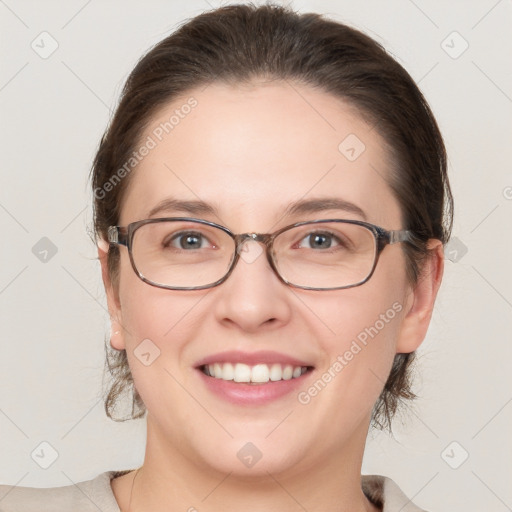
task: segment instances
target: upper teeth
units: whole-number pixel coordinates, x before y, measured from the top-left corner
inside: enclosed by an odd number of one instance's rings
[[[299,377],[307,371],[307,367],[287,365],[283,365],[276,363],[269,366],[265,364],[258,364],[254,366],[250,366],[242,363],[216,363],[203,366],[203,372],[210,376],[219,379],[238,382],[246,382],[265,383],[271,381],[288,380]]]

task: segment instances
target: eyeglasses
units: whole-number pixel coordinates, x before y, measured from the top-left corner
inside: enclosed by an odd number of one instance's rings
[[[311,290],[329,290],[349,288],[361,285],[369,280],[375,269],[380,254],[387,245],[403,242],[413,242],[413,233],[407,230],[388,231],[378,226],[357,220],[328,219],[300,222],[283,228],[271,234],[246,233],[234,234],[225,227],[206,220],[184,217],[148,219],[134,222],[125,227],[111,226],[108,230],[108,241],[112,244],[124,245],[128,248],[131,265],[140,279],[150,285],[171,290],[198,290],[217,286],[227,279],[241,257],[251,264],[243,247],[246,242],[255,241],[265,245],[267,259],[271,267],[282,282],[293,287]]]

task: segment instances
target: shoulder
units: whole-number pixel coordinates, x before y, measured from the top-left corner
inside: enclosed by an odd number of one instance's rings
[[[96,512],[100,510],[104,512],[120,512],[110,484],[111,479],[127,473],[132,470],[112,471],[105,472],[92,479],[68,486],[48,488],[39,488],[4,485],[0,485],[0,512],[70,512]],[[361,479],[363,491],[370,501],[378,506],[383,507],[383,512],[426,512],[414,505],[391,478],[379,475],[362,475]]]
[[[416,506],[403,492],[399,487],[391,478],[380,475],[362,475],[361,479],[363,492],[371,502],[378,506],[382,507],[383,512],[427,512]]]
[[[47,488],[24,487],[12,485],[0,485],[0,512],[70,512],[96,512],[100,510],[104,512],[120,512],[110,484],[110,480],[125,473],[117,471],[109,471],[101,474],[92,479],[67,486]]]

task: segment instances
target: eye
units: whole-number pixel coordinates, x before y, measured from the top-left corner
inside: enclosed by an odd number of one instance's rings
[[[336,235],[332,233],[324,231],[319,231],[310,233],[301,240],[298,245],[299,248],[314,249],[328,249],[339,246],[346,247],[346,243]]]
[[[177,249],[188,250],[200,249],[205,248],[211,245],[206,237],[202,233],[193,231],[184,231],[182,232],[173,234],[171,238],[164,240],[163,245],[165,248],[169,247]]]

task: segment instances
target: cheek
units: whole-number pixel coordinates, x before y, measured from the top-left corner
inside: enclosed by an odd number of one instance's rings
[[[358,345],[364,348],[364,352],[394,352],[404,310],[407,289],[403,256],[399,254],[387,254],[388,258],[382,257],[373,275],[368,282],[358,287],[329,292],[314,298],[311,302],[311,306],[316,310],[326,329],[332,335],[326,337],[329,348],[328,352],[350,350],[351,345]],[[358,352],[356,347],[352,352]]]
[[[340,432],[353,432],[360,423],[368,419],[388,377],[395,354],[395,345],[400,327],[402,305],[391,298],[384,298],[373,295],[364,299],[354,294],[335,300],[326,300],[319,311],[330,318],[331,335],[316,338],[321,339],[322,351],[325,357],[314,381],[310,382],[308,388],[302,389],[298,397],[299,403],[303,404],[306,417],[315,416],[321,424],[326,440],[335,438],[341,443],[345,441]]]
[[[331,368],[338,361],[343,367],[343,373],[347,375],[364,371],[368,380],[385,380],[396,351],[396,343],[400,329],[403,307],[402,303],[398,297],[390,295],[382,296],[371,294],[367,297],[347,295],[336,300],[326,301],[319,310],[325,313],[331,335],[323,337],[323,348],[328,360],[324,362]],[[341,370],[340,366],[336,364],[336,369]]]
[[[383,259],[382,264],[369,281],[360,287],[338,291],[311,299],[308,305],[321,321],[316,320],[317,330],[317,338],[320,342],[325,357],[315,385],[316,390],[306,391],[305,401],[316,393],[324,395],[319,402],[330,403],[334,418],[341,422],[346,421],[345,416],[346,406],[355,413],[355,417],[361,418],[371,410],[387,379],[396,353],[396,343],[399,335],[404,314],[405,281],[403,268],[386,264]]]
[[[187,324],[187,317],[205,292],[201,291],[193,292],[173,291],[152,286],[144,282],[136,275],[127,259],[121,263],[119,294],[122,314],[123,324],[127,332],[126,339],[126,344],[134,349],[136,345],[145,339],[150,339],[161,349],[170,345],[169,340],[174,338],[175,331],[185,328]]]
[[[194,328],[193,311],[204,292],[183,293],[158,288],[145,283],[137,277],[128,263],[121,271],[119,294],[121,306],[125,346],[130,367],[137,389],[146,403],[154,397],[158,399],[159,389],[152,389],[161,385],[163,380],[172,379],[170,375],[175,375],[183,361],[183,353],[186,346],[186,342]]]

